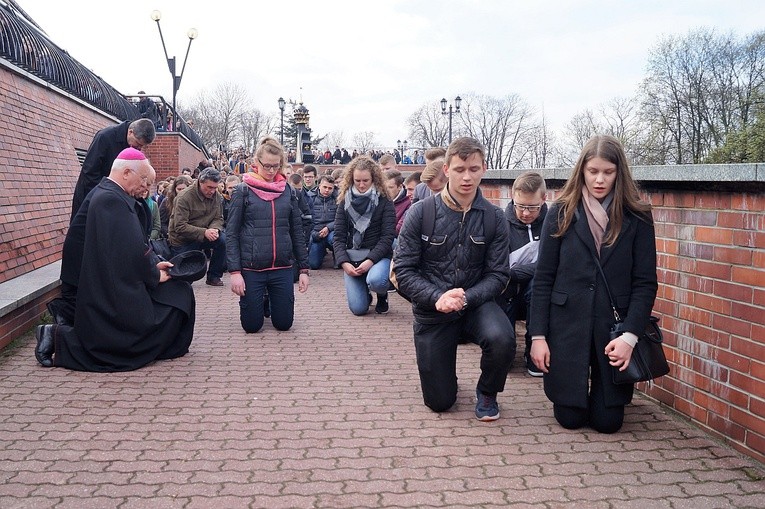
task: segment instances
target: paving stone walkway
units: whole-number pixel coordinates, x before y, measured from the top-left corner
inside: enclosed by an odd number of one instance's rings
[[[39,367],[33,357],[34,339],[31,333],[0,353],[0,508],[185,508],[356,508],[369,507],[690,508],[765,507],[765,467],[715,440],[653,402],[638,396],[627,410],[625,427],[616,435],[601,435],[589,430],[569,432],[556,425],[538,379],[530,377],[516,364],[510,374],[506,391],[499,396],[503,418],[493,423],[478,422],[473,415],[479,351],[473,344],[459,347],[460,394],[454,410],[438,415],[422,405],[411,335],[411,313],[408,303],[392,294],[390,314],[353,317],[347,309],[340,270],[312,271],[310,292],[296,295],[297,322],[290,332],[277,332],[268,322],[261,333],[246,336],[239,326],[237,300],[230,290],[195,283],[198,321],[190,354],[179,360],[159,362],[136,372],[112,374],[82,373]]]

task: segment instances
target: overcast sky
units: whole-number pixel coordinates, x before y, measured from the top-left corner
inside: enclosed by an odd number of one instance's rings
[[[418,0],[249,2],[228,0],[131,0],[124,2],[101,0],[17,0],[18,4],[41,26],[54,42],[125,95],[143,90],[172,99],[172,84],[155,22],[149,17],[154,8],[162,12],[161,24],[169,55],[178,57],[179,73],[188,42],[187,30],[196,27],[200,36],[193,42],[178,99],[181,104],[224,81],[245,84],[254,107],[278,116],[277,98],[302,100],[309,109],[314,135],[343,130],[348,147],[355,132],[374,131],[378,142],[389,147],[408,136],[406,120],[422,104],[471,92],[496,96],[518,94],[533,107],[545,113],[552,128],[558,130],[575,114],[618,96],[632,96],[643,76],[649,52],[664,35],[686,35],[691,28],[710,27],[742,37],[763,28],[765,1],[759,0],[522,0]]]

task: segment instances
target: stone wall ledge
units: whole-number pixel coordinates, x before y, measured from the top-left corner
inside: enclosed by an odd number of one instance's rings
[[[54,289],[60,285],[59,279],[61,268],[61,261],[57,261],[44,266],[4,282],[0,283],[0,317],[4,317],[15,310]]]
[[[716,164],[632,166],[632,173],[643,189],[650,190],[655,188],[715,191],[734,191],[761,192],[765,191],[765,163],[744,163],[740,164]],[[548,168],[537,170],[551,187],[559,187],[571,174],[572,168]],[[483,180],[497,181],[514,180],[527,169],[489,169]]]

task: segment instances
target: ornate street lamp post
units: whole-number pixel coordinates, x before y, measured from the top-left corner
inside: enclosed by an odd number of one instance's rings
[[[193,28],[189,29],[187,33],[189,40],[185,57],[180,75],[176,75],[176,57],[169,58],[167,52],[160,23],[161,15],[160,10],[154,10],[151,14],[151,19],[155,21],[157,24],[166,60],[167,60],[169,70],[173,78],[172,112],[173,116],[172,127],[173,132],[177,130],[177,124],[176,99],[177,93],[180,87],[192,41],[198,36],[198,31]]]
[[[460,96],[457,96],[454,101],[454,111],[451,104],[449,104],[447,112],[447,99],[443,97],[440,102],[442,111],[442,114],[447,115],[448,113],[449,123],[449,127],[448,136],[449,144],[451,144],[452,138],[452,116],[453,112],[459,112],[460,110],[461,99]]]
[[[281,114],[280,138],[280,143],[283,147],[284,143],[284,135],[283,131],[284,125],[283,123],[285,106],[286,104],[285,100],[281,97],[278,100],[278,106],[280,110]]]
[[[406,151],[407,150],[408,142],[407,140],[401,141],[402,140],[397,140],[397,147],[401,155],[401,160],[403,164],[405,150]]]

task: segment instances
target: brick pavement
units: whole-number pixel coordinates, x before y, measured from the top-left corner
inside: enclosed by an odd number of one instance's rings
[[[479,423],[473,415],[479,349],[469,344],[459,350],[460,393],[455,410],[438,415],[422,406],[411,335],[411,313],[406,301],[391,295],[391,313],[354,318],[346,308],[340,270],[313,271],[310,293],[296,296],[297,322],[290,332],[276,332],[268,322],[260,334],[246,335],[240,329],[235,298],[228,289],[195,284],[198,320],[191,352],[182,359],[160,362],[132,373],[98,374],[39,368],[34,359],[31,333],[0,353],[0,508],[156,508],[515,507],[658,508],[765,507],[765,469],[641,396],[628,408],[625,427],[616,435],[564,430],[555,424],[540,382],[515,365],[500,400],[503,418],[494,423]]]

